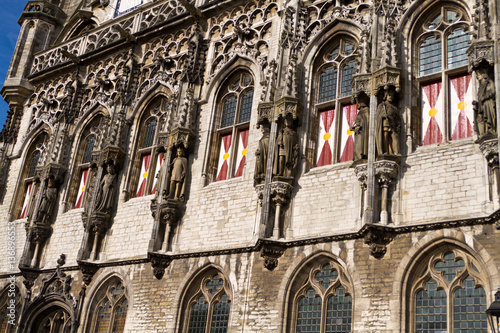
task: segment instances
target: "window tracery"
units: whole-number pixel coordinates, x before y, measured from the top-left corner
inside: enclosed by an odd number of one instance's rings
[[[126,291],[121,281],[114,279],[110,282],[106,283],[106,286],[99,291],[96,298],[95,304],[91,309],[91,314],[92,318],[90,322],[90,328],[87,332],[98,333],[105,333],[109,332],[118,333],[124,332],[125,323],[128,309],[128,300],[126,296]]]
[[[16,314],[18,314],[20,310],[19,297],[20,295],[18,287],[12,288],[9,287],[5,289],[0,298],[0,333],[14,333],[16,330],[17,319]],[[12,308],[11,300],[14,299],[14,308]],[[12,325],[12,320],[16,324]],[[11,321],[11,323],[8,322]]]
[[[211,269],[207,274],[204,274],[202,278],[194,281],[190,292],[190,296],[187,300],[187,304],[183,308],[185,312],[184,332],[193,333],[202,333],[206,332],[221,333],[228,332],[231,307],[231,293],[227,281],[223,275]]]
[[[352,328],[352,289],[349,281],[342,267],[336,262],[332,260],[326,262],[323,260],[315,263],[308,267],[304,277],[296,285],[296,291],[292,290],[292,294],[290,298],[291,318],[290,322],[291,332],[330,332],[334,333],[346,332],[350,332]]]
[[[315,68],[314,73],[318,73],[315,79],[316,92],[314,97],[318,118],[313,130],[318,135],[314,135],[316,142],[316,159],[313,164],[317,166],[322,166],[340,162],[351,161],[353,157],[353,133],[350,129],[354,122],[357,112],[356,105],[351,102],[352,89],[350,84],[358,64],[354,57],[357,46],[355,41],[345,36],[341,36],[335,40],[315,62]]]
[[[254,85],[252,76],[246,72],[238,72],[230,77],[226,82],[221,91],[218,98],[220,110],[218,110],[219,118],[216,120],[217,132],[215,136],[215,147],[219,147],[217,155],[214,155],[212,164],[215,171],[215,180],[219,181],[242,176],[246,160],[249,132],[249,125],[251,116],[254,92]]]
[[[486,299],[485,285],[477,264],[473,258],[465,252],[458,249],[447,250],[435,253],[428,258],[425,265],[419,268],[411,291],[412,299],[411,309],[413,314],[411,327],[411,331],[416,333],[439,332],[479,333],[487,331],[487,321],[485,311],[487,306]]]
[[[467,73],[467,66],[468,60],[466,51],[469,46],[470,37],[469,30],[469,19],[460,8],[444,6],[435,11],[425,15],[425,19],[421,20],[416,30],[416,49],[418,65],[416,70],[421,92],[421,98],[420,102],[422,115],[421,140],[421,145],[428,145],[447,141],[471,137],[473,133],[473,111],[472,106],[473,94],[471,84],[471,75]]]

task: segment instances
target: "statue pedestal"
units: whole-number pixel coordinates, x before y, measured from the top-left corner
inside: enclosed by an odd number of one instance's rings
[[[389,211],[388,213],[389,205],[388,201],[389,193],[389,188],[393,181],[396,180],[399,169],[399,156],[384,156],[374,163],[376,179],[380,186],[380,220],[379,220],[382,225],[387,225],[390,220]]]
[[[489,198],[493,205],[493,209],[495,210],[499,208],[500,200],[500,176],[499,167],[498,144],[498,139],[489,134],[485,135],[476,141],[480,145],[479,147],[485,158],[488,164],[489,184]]]

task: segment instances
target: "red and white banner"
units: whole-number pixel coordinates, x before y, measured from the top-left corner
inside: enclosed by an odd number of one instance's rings
[[[20,216],[19,218],[21,219],[26,217],[26,212],[28,207],[32,189],[33,183],[29,183],[27,186],[27,188],[23,204]]]
[[[443,142],[443,134],[442,129],[444,128],[443,95],[441,92],[443,83],[439,82],[422,85],[421,99],[422,113],[422,133],[423,137],[422,144],[427,145]]]
[[[147,154],[142,156],[141,167],[141,171],[139,177],[138,187],[137,190],[136,197],[140,197],[145,195],[146,186],[148,177],[148,173],[150,165],[151,159],[151,154]]]
[[[164,153],[160,152],[157,157],[157,159],[155,171],[155,176],[153,180],[152,190],[151,194],[155,194],[156,190],[156,185],[159,173],[160,172],[163,159],[163,154]]]
[[[473,97],[471,85],[471,80],[472,76],[468,74],[450,79],[450,112],[452,136],[452,140],[460,139],[470,137],[473,135],[472,123],[474,118],[472,106]]]
[[[216,181],[226,180],[229,168],[229,162],[228,160],[230,156],[231,152],[231,148],[232,134],[222,136],[218,164]]]
[[[342,151],[340,159],[340,162],[353,161],[354,136],[354,132],[350,130],[350,127],[353,126],[357,113],[357,106],[358,105],[354,104],[343,106],[343,112],[341,134],[341,143]]]
[[[249,130],[245,130],[240,132],[239,140],[238,145],[238,151],[236,165],[237,166],[234,177],[241,177],[243,174],[243,169],[246,162],[247,148],[248,144]]]
[[[75,205],[74,208],[81,208],[83,203],[84,193],[87,181],[89,169],[86,169],[82,170],[80,182],[78,190],[78,192]]]
[[[316,166],[322,166],[332,164],[333,160],[333,141],[334,135],[332,135],[333,130],[332,126],[334,119],[335,114],[335,110],[329,110],[320,113],[319,117],[318,142],[317,161]]]

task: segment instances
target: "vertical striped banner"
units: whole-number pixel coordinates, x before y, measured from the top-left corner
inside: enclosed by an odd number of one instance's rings
[[[354,136],[354,132],[349,129],[354,124],[355,118],[357,114],[357,106],[358,105],[354,104],[343,106],[343,112],[341,134],[341,143],[342,151],[340,159],[340,162],[353,161]]]
[[[160,152],[157,157],[157,159],[155,171],[155,176],[153,180],[152,190],[151,194],[155,194],[156,192],[156,185],[159,174],[161,169],[163,154],[164,153]]]
[[[88,176],[89,169],[86,169],[82,170],[78,192],[75,205],[74,208],[81,208],[82,206],[86,184]]]
[[[474,118],[472,106],[473,96],[471,86],[471,75],[468,74],[450,79],[450,112],[452,135],[452,140],[460,139],[470,137],[473,135],[472,123]]]
[[[145,192],[147,183],[148,175],[148,171],[150,166],[151,158],[151,153],[142,156],[141,166],[141,170],[139,178],[139,182],[137,190],[136,197],[140,197],[145,195]]]
[[[421,99],[422,113],[422,124],[423,138],[422,145],[428,145],[443,142],[443,135],[442,130],[444,126],[443,98],[441,92],[443,83],[439,82],[422,85]]]
[[[247,149],[248,143],[249,130],[248,129],[240,132],[238,146],[238,151],[236,165],[237,166],[234,177],[241,177],[243,174],[243,169],[246,162]]]
[[[333,143],[332,126],[334,119],[335,114],[335,110],[329,110],[320,113],[319,125],[318,134],[318,140],[317,161],[316,166],[322,166],[332,164],[333,160]]]
[[[229,168],[229,162],[228,160],[230,156],[231,150],[231,146],[232,134],[222,136],[220,149],[218,165],[216,181],[226,180]]]
[[[29,183],[27,186],[27,187],[24,199],[23,204],[21,211],[20,217],[21,219],[26,217],[26,215],[27,207],[28,207],[32,189],[33,183]]]

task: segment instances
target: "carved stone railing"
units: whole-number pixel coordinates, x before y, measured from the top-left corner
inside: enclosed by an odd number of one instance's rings
[[[33,75],[58,65],[72,61],[79,62],[79,57],[93,51],[103,48],[112,43],[121,39],[125,39],[134,34],[141,31],[163,23],[178,16],[187,12],[184,6],[177,0],[161,1],[155,5],[149,5],[141,6],[138,10],[134,11],[129,14],[118,17],[91,31],[87,34],[70,40],[37,54],[34,59],[31,71],[31,75]],[[189,2],[194,2],[194,0],[189,0]]]

